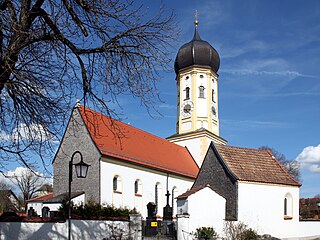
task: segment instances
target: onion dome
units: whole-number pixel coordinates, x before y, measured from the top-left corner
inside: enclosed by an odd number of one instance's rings
[[[183,45],[179,50],[175,60],[174,66],[176,74],[182,69],[190,66],[194,66],[207,67],[212,69],[216,74],[220,66],[220,58],[218,53],[207,41],[201,40],[198,30],[198,21],[195,21],[195,30],[193,38],[191,41]]]

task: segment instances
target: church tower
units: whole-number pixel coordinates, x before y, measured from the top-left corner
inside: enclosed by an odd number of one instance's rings
[[[220,65],[220,60],[219,55],[215,49],[207,42],[201,39],[198,30],[198,22],[196,19],[195,24],[195,32],[192,40],[181,47],[177,54],[174,66],[176,75],[177,89],[177,118],[176,133],[168,138],[168,140],[182,146],[186,146],[200,168],[210,142],[213,141],[217,143],[226,144],[226,140],[222,139],[219,135],[218,81],[218,72]]]

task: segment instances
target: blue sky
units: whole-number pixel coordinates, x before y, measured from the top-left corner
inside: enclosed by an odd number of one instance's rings
[[[263,1],[253,0],[237,1],[233,0],[215,1],[193,1],[189,0],[169,1],[152,0],[144,1],[150,12],[158,10],[161,3],[169,10],[173,10],[177,16],[180,33],[178,40],[174,45],[172,55],[172,71],[166,72],[161,72],[161,80],[158,86],[162,102],[155,108],[162,114],[149,113],[142,107],[128,96],[120,96],[118,100],[127,123],[164,138],[175,133],[176,113],[176,84],[173,63],[177,52],[181,45],[191,40],[194,32],[194,18],[195,10],[199,11],[199,30],[201,38],[209,42],[219,53],[221,61],[219,72],[219,102],[220,136],[227,140],[229,145],[244,147],[256,148],[267,145],[286,155],[288,159],[298,159],[301,163],[303,185],[300,191],[301,197],[312,197],[316,194],[320,194],[320,59],[320,0],[304,0],[273,0]]]
[[[219,102],[220,136],[228,140],[229,145],[258,148],[266,145],[273,148],[286,155],[287,159],[295,159],[299,156],[301,162],[303,185],[300,191],[301,197],[312,197],[320,192],[320,66],[320,1],[279,1],[275,0],[267,1],[213,1],[162,1],[166,8],[174,10],[176,14],[181,33],[172,56],[173,60],[180,46],[192,39],[194,30],[194,15],[196,8],[199,13],[199,30],[201,38],[209,42],[219,53],[221,60],[219,72]],[[163,116],[153,115],[152,119],[143,108],[133,109],[131,100],[122,99],[126,121],[132,125],[162,137],[167,137],[175,133],[176,111],[176,91],[175,74],[172,67],[172,72],[163,74],[159,86],[161,97],[164,102],[157,107]],[[161,1],[154,1],[148,3],[151,9],[157,9]]]

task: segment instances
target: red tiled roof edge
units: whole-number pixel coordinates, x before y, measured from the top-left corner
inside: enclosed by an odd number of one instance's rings
[[[288,172],[283,166],[276,158],[272,153],[270,150],[266,149],[267,150],[259,150],[262,151],[267,151],[268,153],[271,157],[280,167],[294,182],[296,182],[299,187],[303,185],[293,177]]]
[[[181,172],[176,169],[166,168],[160,165],[156,165],[155,163],[151,164],[150,164],[147,162],[140,160],[142,159],[137,159],[130,157],[111,152],[111,151],[104,150],[100,150],[100,151],[102,155],[117,158],[124,159],[132,163],[134,163],[148,167],[154,169],[166,171],[169,171],[173,173],[178,175],[185,176],[192,178],[197,178],[193,174],[184,172]]]
[[[41,196],[37,197],[27,200],[27,202],[41,202],[52,198],[53,197],[53,193],[51,193]]]

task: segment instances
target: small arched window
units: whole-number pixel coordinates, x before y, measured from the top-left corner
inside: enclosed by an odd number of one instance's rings
[[[213,88],[212,91],[212,102],[215,102],[215,92]]]
[[[205,90],[204,86],[200,86],[199,89],[199,98],[204,98],[205,97],[204,94],[204,90]]]
[[[290,193],[287,193],[285,196],[283,205],[284,209],[284,219],[288,220],[292,219],[293,211],[293,206],[292,201],[293,203],[292,196]]]
[[[288,200],[286,197],[284,200],[284,215],[287,216],[288,210]]]
[[[141,196],[142,194],[142,184],[140,180],[138,179],[137,179],[134,184],[134,192],[136,196]]]
[[[190,99],[190,88],[188,87],[187,86],[185,90],[186,92],[186,99]]]
[[[163,214],[161,212],[163,208],[163,201],[162,196],[163,196],[162,192],[162,188],[161,183],[157,182],[155,185],[155,196],[156,212],[159,215]]]
[[[113,182],[113,190],[116,191],[118,187],[118,183],[117,178],[119,177],[115,176],[114,175]]]
[[[156,210],[157,213],[158,209],[158,202],[159,204],[158,200],[159,202],[158,195],[159,186],[158,182],[155,186],[155,198]]]
[[[122,188],[121,177],[117,175],[115,175],[113,179],[113,191],[116,192],[120,193],[122,192]]]

